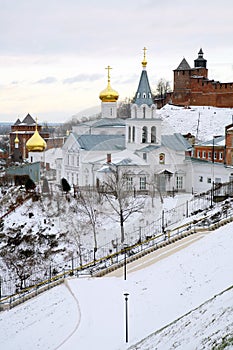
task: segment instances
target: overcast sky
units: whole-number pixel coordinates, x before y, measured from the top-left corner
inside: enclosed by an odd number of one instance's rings
[[[120,100],[133,96],[136,91],[141,71],[141,61],[143,57],[143,46],[147,47],[147,67],[151,88],[155,89],[157,81],[162,77],[170,81],[173,87],[173,72],[184,56],[192,67],[200,48],[202,47],[209,71],[209,78],[226,82],[233,81],[233,24],[232,20],[233,8],[233,0],[223,0],[217,3],[212,0],[189,2],[185,0],[168,1],[146,0],[120,0],[116,1],[104,0],[0,0],[0,121],[15,121],[18,117],[23,118],[28,112],[40,122],[63,122],[78,112],[89,107],[100,105],[99,94],[107,85],[107,72],[104,68],[109,65],[113,68],[111,72],[111,86],[119,92]]]

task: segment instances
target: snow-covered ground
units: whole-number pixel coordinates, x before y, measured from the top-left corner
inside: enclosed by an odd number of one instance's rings
[[[189,110],[182,107],[178,107],[170,105],[166,105],[161,109],[157,111],[161,116],[163,120],[163,134],[170,134],[175,132],[179,132],[183,134],[190,133],[195,136],[197,140],[205,141],[213,138],[213,136],[221,135],[225,135],[225,126],[231,124],[233,120],[233,108],[220,108],[204,106],[192,106]]]
[[[161,256],[161,260],[154,264],[134,272],[130,272],[130,265],[128,265],[127,281],[120,277],[108,276],[100,278],[76,278],[68,279],[64,285],[55,288],[11,310],[0,313],[0,348],[9,350],[54,349],[68,350],[77,349],[87,350],[92,349],[111,350],[126,349],[158,330],[194,309],[232,285],[232,275],[233,257],[232,253],[233,239],[233,224],[229,224],[211,233],[203,234],[203,238],[195,241],[184,249],[177,251],[169,246],[172,255],[162,258],[164,251],[157,251]],[[186,350],[201,349],[211,349],[213,342],[221,342],[225,335],[233,334],[233,294],[231,289],[215,299],[159,333],[149,337],[146,341],[131,348],[134,349],[155,349],[168,350],[173,348]],[[129,293],[128,310],[128,330],[129,342],[125,344],[125,292]],[[180,240],[181,246],[185,242]]]
[[[0,349],[7,350],[47,349],[116,350],[127,348],[149,350],[155,349],[168,350],[174,348],[187,350],[200,349],[211,349],[214,341],[221,342],[225,335],[233,334],[232,291],[224,293],[160,332],[157,331],[204,303],[215,295],[232,285],[233,248],[233,223],[203,237],[184,249],[177,252],[169,245],[171,255],[167,258],[162,250],[157,252],[162,259],[156,263],[135,272],[128,266],[127,282],[122,277],[86,278],[70,279],[63,285],[55,288],[9,311],[0,313]],[[59,196],[54,202],[47,200],[42,203],[28,201],[4,220],[4,230],[14,230],[21,226],[20,230],[26,235],[30,230],[35,235],[55,235],[59,242],[58,249],[66,247],[66,253],[72,252],[75,242],[66,235],[68,231],[81,232],[81,246],[93,249],[93,237],[87,224],[74,214]],[[159,111],[163,119],[163,133],[180,132],[184,134],[190,132],[201,140],[211,139],[213,135],[224,134],[226,125],[232,122],[233,109],[221,109],[210,107],[193,107],[185,109],[167,105]],[[143,213],[132,216],[126,225],[126,232],[128,236],[139,229],[139,226],[147,227],[165,210],[174,208],[189,200],[190,195],[165,198],[163,204],[156,198],[152,207],[152,199],[148,198]],[[98,246],[119,238],[119,225],[110,218],[104,206],[98,226]],[[129,343],[125,345],[125,292],[129,292]],[[54,254],[52,262],[61,263],[67,258],[67,254]],[[6,207],[2,205],[6,196],[1,195],[0,215],[4,215]],[[33,212],[33,217],[29,218],[29,212]],[[151,262],[151,255],[146,258]],[[0,276],[7,272],[2,270]],[[140,340],[149,336],[144,342]],[[184,246],[183,240],[179,243]]]

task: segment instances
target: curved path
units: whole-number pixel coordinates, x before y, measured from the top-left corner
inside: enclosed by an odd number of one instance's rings
[[[55,349],[56,350],[58,349],[66,343],[73,335],[77,330],[80,324],[81,320],[81,311],[80,306],[78,300],[73,292],[70,287],[67,280],[66,279],[64,283],[68,290],[71,294],[74,299],[77,306],[79,317],[74,329]]]

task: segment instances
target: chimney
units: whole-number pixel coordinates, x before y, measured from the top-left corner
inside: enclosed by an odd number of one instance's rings
[[[111,163],[111,154],[108,153],[107,156],[107,163]]]

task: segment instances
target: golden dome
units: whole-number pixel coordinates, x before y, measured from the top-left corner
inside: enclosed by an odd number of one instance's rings
[[[26,142],[26,147],[29,153],[30,152],[40,152],[44,151],[46,147],[46,143],[45,141],[40,135],[37,129],[37,123],[36,125],[36,129],[34,133],[30,139]]]
[[[14,142],[15,144],[19,144],[18,133],[16,130],[16,136]]]
[[[119,96],[118,92],[112,89],[111,85],[110,84],[110,69],[112,69],[109,65],[106,69],[108,70],[108,83],[107,88],[100,92],[100,93],[99,97],[102,102],[116,102],[118,100]]]

